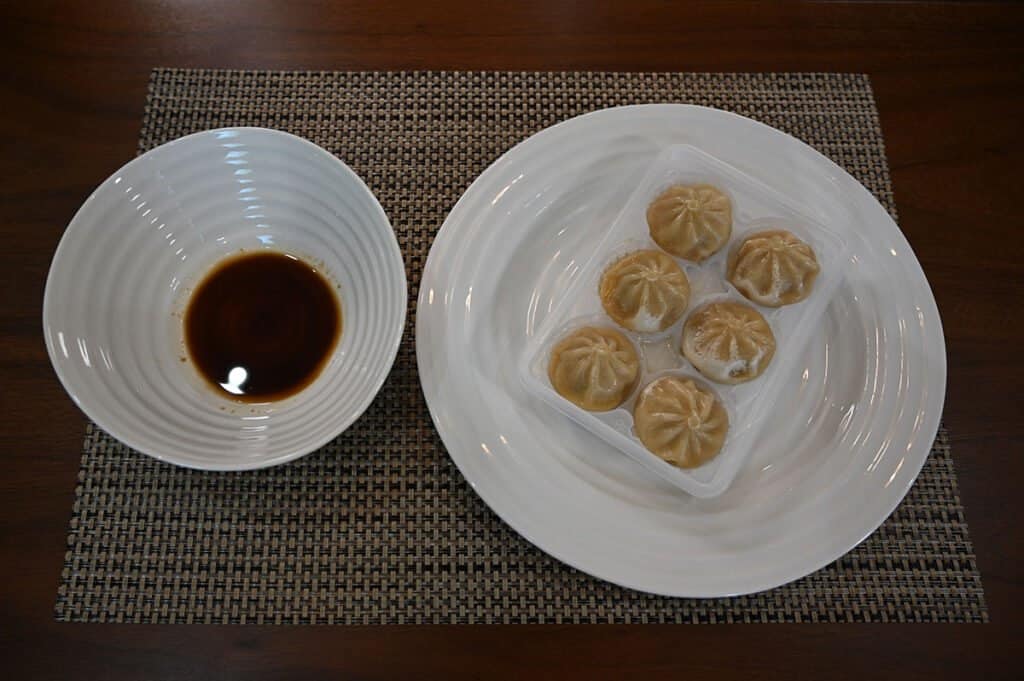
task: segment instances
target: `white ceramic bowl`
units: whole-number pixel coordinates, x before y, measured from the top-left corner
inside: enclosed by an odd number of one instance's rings
[[[43,308],[44,333],[51,361],[68,394],[94,422],[127,445],[162,460],[189,467],[216,470],[252,469],[283,463],[319,448],[342,432],[362,414],[381,387],[393,363],[405,324],[406,286],[402,256],[386,215],[368,188],[352,170],[320,147],[287,133],[258,128],[233,128],[197,133],[163,145],[129,162],[98,187],[72,219],[56,251],[47,280]],[[192,288],[221,258],[262,248],[286,252],[310,261],[339,287],[344,329],[332,357],[309,387],[286,399],[262,405],[234,403],[206,385],[186,355],[181,318]]]

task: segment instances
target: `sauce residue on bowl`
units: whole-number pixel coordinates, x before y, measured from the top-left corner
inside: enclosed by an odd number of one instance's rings
[[[184,317],[185,344],[194,365],[207,382],[226,397],[243,402],[270,402],[294,395],[312,383],[330,358],[341,334],[342,326],[341,305],[332,285],[315,267],[287,253],[265,251],[231,257],[217,264],[196,287],[188,303]]]

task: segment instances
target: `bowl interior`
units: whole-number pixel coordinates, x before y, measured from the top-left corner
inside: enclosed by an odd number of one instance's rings
[[[254,468],[283,462],[315,449],[341,432],[366,409],[391,367],[403,327],[406,302],[404,266],[390,223],[373,195],[350,169],[320,147],[287,133],[253,128],[207,131],[166,144],[132,161],[104,182],[84,204],[65,233],[51,267],[44,303],[44,329],[51,358],[66,389],[79,406],[106,431],[138,450],[181,465],[213,469]],[[265,404],[238,404],[204,382],[193,366],[184,345],[182,320],[192,289],[215,264],[230,255],[270,249],[294,255],[317,267],[336,288],[342,308],[343,332],[331,358],[311,385],[289,398]]]

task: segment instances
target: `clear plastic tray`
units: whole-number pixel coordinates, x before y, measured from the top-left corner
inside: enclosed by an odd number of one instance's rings
[[[658,155],[614,222],[608,227],[593,257],[586,262],[563,298],[529,342],[519,364],[520,375],[527,390],[677,487],[697,497],[715,497],[727,489],[755,446],[758,432],[769,415],[786,419],[784,403],[775,403],[773,396],[782,379],[797,370],[797,361],[842,279],[847,247],[840,236],[815,220],[798,203],[714,157],[690,145],[676,145]],[[640,334],[621,328],[605,314],[598,295],[599,280],[605,269],[621,255],[637,249],[660,249],[649,235],[645,212],[650,202],[670,185],[711,183],[728,194],[733,206],[733,230],[729,243],[700,265],[676,258],[690,280],[691,302],[681,320],[660,334]],[[648,451],[633,432],[632,410],[638,394],[650,382],[666,374],[688,376],[711,388],[721,399],[729,414],[730,428],[720,454],[697,468],[684,469],[671,465]],[[681,328],[689,314],[703,304],[719,299],[740,300],[757,308],[772,327],[778,350],[762,376],[740,385],[721,385],[704,378],[680,353]],[[549,383],[547,369],[552,345],[574,329],[588,324],[616,328],[632,340],[641,357],[641,376],[635,391],[621,407],[607,412],[587,412],[559,395]],[[812,246],[821,268],[809,298],[780,308],[763,307],[745,299],[726,279],[726,261],[730,248],[748,233],[768,229],[786,229]]]

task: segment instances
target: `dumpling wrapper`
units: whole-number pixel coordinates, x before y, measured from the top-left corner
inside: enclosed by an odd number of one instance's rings
[[[694,262],[701,262],[721,249],[729,240],[732,230],[732,208],[730,198],[716,187],[707,184],[687,185],[673,185],[660,194],[648,207],[646,214],[650,234],[653,240],[663,249],[674,256]]]
[[[812,247],[789,232],[782,230],[770,230],[751,234],[731,250],[727,268],[727,278],[746,298],[758,304],[770,307],[778,307],[802,301],[810,295],[815,280],[820,271],[820,266]]]
[[[688,377],[666,376],[652,382],[643,389],[634,408],[635,432],[646,448],[661,459],[680,468],[694,468],[713,458],[722,449],[729,427],[728,414],[721,402],[711,391]]]
[[[599,327],[583,327],[573,332],[558,342],[551,351],[548,373],[551,384],[561,396],[587,411],[608,411],[621,405],[631,394],[639,378],[640,362],[636,349],[626,336],[615,329]]]
[[[688,306],[690,297],[690,286],[686,274],[670,256],[655,250],[640,250],[628,254],[613,263],[602,275],[599,288],[601,302],[606,312],[615,322],[628,329],[643,333],[653,333],[663,331],[680,319]]]
[[[731,301],[722,301],[707,304],[694,311],[684,324],[681,351],[700,373],[715,382],[726,384],[737,384],[753,380],[762,374],[773,358],[776,348],[776,341],[770,326],[763,316],[750,305]]]

